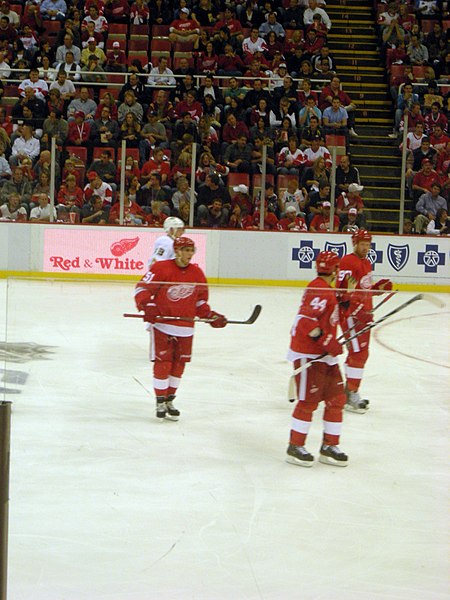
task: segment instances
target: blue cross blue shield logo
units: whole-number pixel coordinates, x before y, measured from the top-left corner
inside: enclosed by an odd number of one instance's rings
[[[292,261],[298,261],[299,265],[299,268],[311,269],[313,265],[315,259],[320,250],[319,248],[313,248],[313,240],[301,240],[299,248],[292,248]]]
[[[328,242],[328,240],[325,244],[325,246],[324,250],[326,251],[330,251],[334,252],[341,258],[345,255],[347,251],[347,247],[346,242],[338,243]]]
[[[407,263],[409,259],[410,251],[408,244],[403,245],[399,245],[389,244],[387,250],[388,260],[390,265],[398,272],[402,270]]]
[[[369,260],[372,265],[374,271],[377,263],[382,263],[383,259],[383,251],[377,250],[376,247],[376,243],[372,243],[369,251],[367,255],[367,259]]]
[[[426,244],[425,248],[425,252],[418,252],[418,259],[417,264],[424,265],[425,269],[425,273],[436,273],[439,266],[445,265],[445,253],[439,251],[439,246],[436,244]]]

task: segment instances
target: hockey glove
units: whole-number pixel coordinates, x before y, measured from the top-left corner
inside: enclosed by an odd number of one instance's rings
[[[221,314],[214,311],[210,311],[207,316],[208,319],[213,319],[210,323],[210,325],[214,328],[222,328],[226,326],[227,324],[227,320],[225,316]]]
[[[384,292],[392,290],[393,286],[392,282],[388,279],[380,279],[379,281],[374,284],[373,283],[372,289],[382,291]]]
[[[330,334],[326,337],[320,337],[317,343],[323,351],[332,356],[338,356],[343,353],[343,348],[341,344]]]
[[[158,307],[155,303],[148,303],[144,305],[140,309],[144,311],[144,321],[150,323],[155,323],[157,319],[158,316],[160,316],[161,312]]]
[[[359,303],[355,305],[349,307],[348,316],[353,318],[361,325],[365,326],[373,322],[373,317],[372,313],[365,310],[363,303]]]

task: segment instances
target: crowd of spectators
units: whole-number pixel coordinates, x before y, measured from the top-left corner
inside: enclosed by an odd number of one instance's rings
[[[437,228],[428,226],[440,208],[447,210],[450,188],[449,170],[450,162],[450,141],[448,123],[450,112],[450,60],[448,3],[434,0],[427,1],[422,0],[409,3],[391,2],[380,7],[378,21],[380,38],[390,80],[390,88],[395,110],[394,130],[388,136],[394,140],[403,135],[407,115],[407,135],[406,139],[407,159],[406,182],[411,202],[412,218],[409,222],[416,233],[436,233]]]
[[[85,4],[53,0],[14,6],[3,0],[0,5],[0,93],[15,85],[18,98],[12,107],[4,101],[0,102],[0,193],[2,218],[11,218],[19,195],[18,219],[49,219],[50,151],[52,137],[57,141],[55,212],[52,218],[90,223],[119,223],[118,189],[122,167],[125,172],[125,224],[159,226],[168,215],[177,215],[188,223],[192,196],[196,226],[259,228],[263,146],[267,149],[264,228],[298,230],[306,227],[316,231],[366,225],[359,175],[346,154],[337,169],[335,198],[331,198],[329,142],[347,147],[350,135],[355,137],[355,104],[342,88],[336,63],[328,44],[328,33],[332,25],[323,0],[290,0],[277,7],[270,2],[220,4],[210,0],[164,2],[160,0],[87,0]],[[193,142],[197,148],[195,181],[190,181]],[[326,217],[333,201],[338,223],[330,224]],[[119,149],[124,139],[128,148],[122,161]]]

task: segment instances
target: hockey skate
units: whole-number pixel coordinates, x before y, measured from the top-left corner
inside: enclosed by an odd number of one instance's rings
[[[347,391],[347,401],[344,407],[344,409],[350,412],[355,412],[361,414],[365,413],[369,407],[369,400],[361,398],[359,392]]]
[[[170,420],[177,421],[180,415],[180,411],[174,407],[173,402],[175,398],[175,396],[169,396],[166,402],[165,401],[166,413],[166,418]]]
[[[164,419],[166,416],[167,411],[166,404],[166,399],[163,397],[157,397],[156,400],[156,417],[160,419]]]
[[[304,446],[297,446],[290,443],[287,450],[287,455],[286,462],[296,465],[306,467],[312,467],[314,462],[314,457],[308,452]]]
[[[339,446],[332,445],[328,445],[322,444],[320,451],[320,455],[319,459],[320,463],[343,467],[347,466],[348,462],[348,456],[340,450]]]

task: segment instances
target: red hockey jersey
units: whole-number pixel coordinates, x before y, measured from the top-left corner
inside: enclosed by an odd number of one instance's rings
[[[300,307],[291,331],[291,338],[290,347],[287,358],[292,361],[304,358],[315,358],[324,352],[319,342],[311,338],[305,331],[318,327],[322,330],[322,340],[330,335],[336,338],[336,333],[339,316],[335,289],[320,277],[318,277],[309,283],[303,296]],[[327,355],[320,360],[330,365],[338,363],[338,357]],[[302,323],[303,319],[307,321]]]
[[[363,302],[364,310],[368,312],[372,310],[372,294],[367,292],[373,287],[372,274],[372,263],[366,258],[359,258],[356,254],[352,253],[344,256],[340,262],[338,279],[337,283],[337,287],[343,289],[347,289],[347,280],[351,275],[357,282],[355,290],[362,290],[368,293],[363,293],[350,295],[351,301]]]
[[[197,264],[190,264],[186,267],[179,267],[173,259],[154,263],[136,286],[135,291],[135,301],[138,308],[144,304],[154,302],[158,307],[162,316],[186,317],[192,319],[197,316],[206,317],[211,310],[208,301],[208,287],[204,273]],[[190,321],[178,320],[166,320],[155,322],[154,327],[166,334],[184,337],[193,335],[194,322]]]

